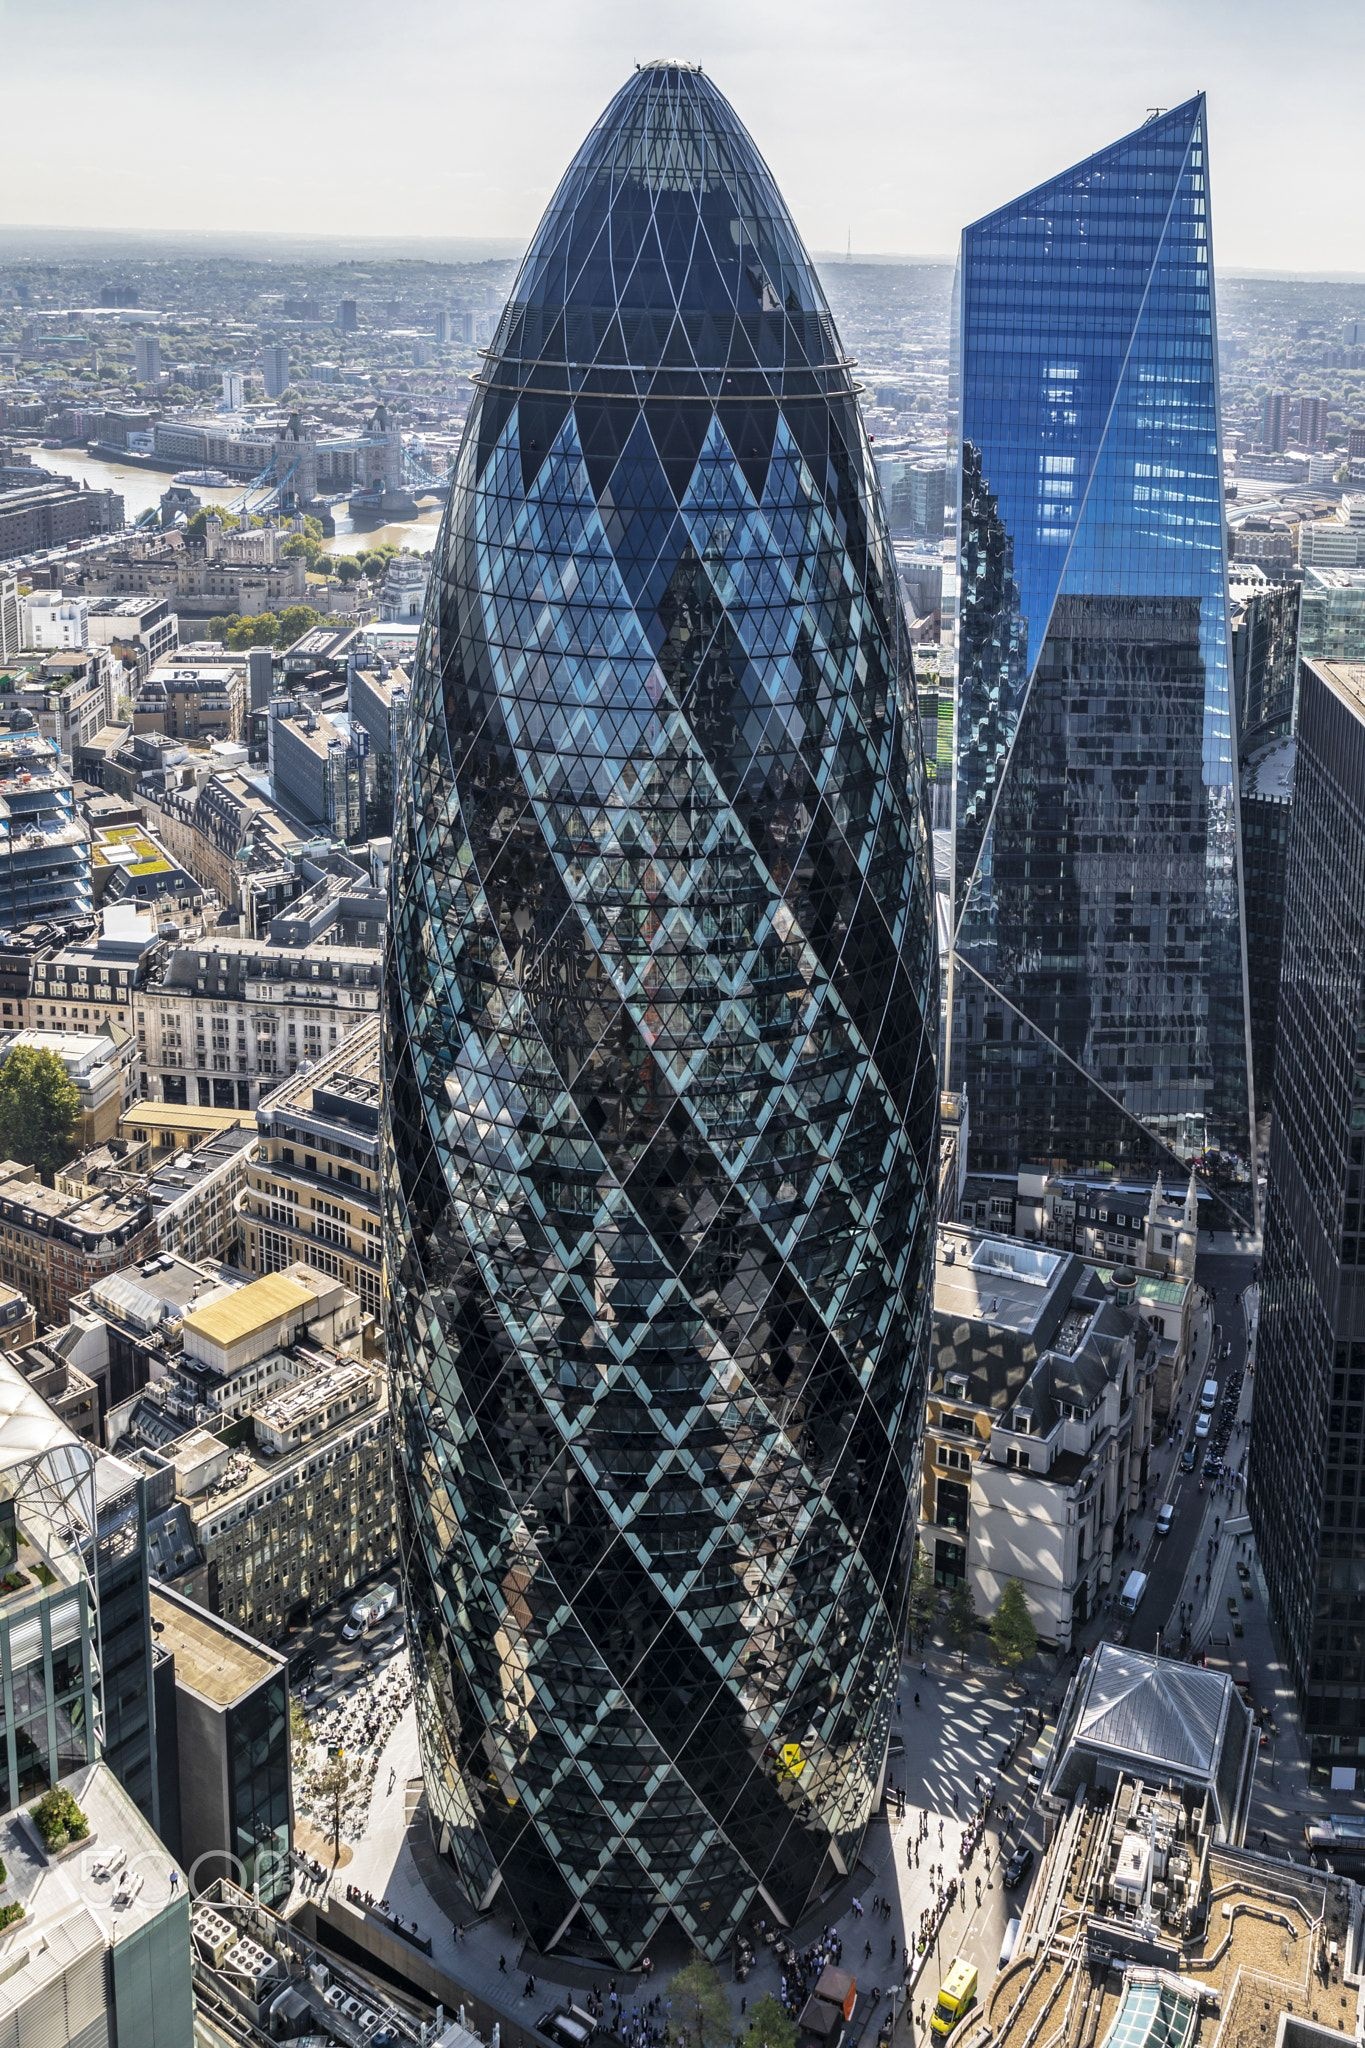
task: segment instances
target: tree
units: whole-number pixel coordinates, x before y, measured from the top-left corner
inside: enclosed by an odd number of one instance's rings
[[[695,1955],[675,1976],[671,1986],[674,2019],[689,2048],[728,2048],[733,2036],[733,2024],[726,1992],[718,1973],[699,1953]]]
[[[978,1620],[975,1604],[966,1576],[954,1583],[949,1595],[946,1622],[947,1632],[950,1643],[959,1653],[961,1663],[965,1665],[967,1655]]]
[[[226,643],[230,650],[248,650],[253,647],[275,645],[278,636],[279,620],[274,613],[267,612],[257,615],[242,615],[233,619],[227,628]]]
[[[340,581],[346,584],[359,580],[363,573],[360,561],[353,555],[333,555],[330,564],[332,571]]]
[[[311,1780],[312,1788],[320,1797],[332,1799],[332,1811],[330,1832],[333,1845],[333,1863],[339,1858],[342,1802],[351,1783],[351,1765],[339,1750]]]
[[[990,1636],[997,1655],[1007,1670],[1013,1671],[1035,1655],[1038,1645],[1038,1634],[1030,1614],[1022,1583],[1016,1578],[1011,1578],[1006,1585],[990,1625]]]
[[[318,624],[323,616],[317,610],[307,605],[297,604],[282,608],[277,617],[278,630],[274,645],[288,647]]]
[[[0,1065],[0,1153],[35,1167],[48,1177],[75,1152],[81,1113],[80,1097],[60,1058],[50,1050],[19,1046]]]
[[[296,1771],[305,1763],[313,1740],[313,1730],[305,1712],[297,1700],[291,1698],[289,1708],[291,1745]]]
[[[920,1541],[916,1548],[910,1588],[909,1625],[912,1646],[918,1649],[922,1648],[938,1604],[938,1591],[934,1582],[933,1564],[927,1543]]]
[[[757,2000],[752,2011],[747,2032],[743,2037],[742,2048],[796,2048],[797,2030],[794,2021],[772,1993],[765,1993]]]

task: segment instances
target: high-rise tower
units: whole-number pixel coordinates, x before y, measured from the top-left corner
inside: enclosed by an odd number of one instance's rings
[[[668,63],[637,70],[581,147],[536,234],[489,352],[456,465],[425,622],[393,856],[386,1052],[386,1221],[400,1513],[428,1800],[436,1833],[475,1901],[504,1897],[535,1938],[635,1960],[668,1916],[713,1955],[751,1906],[793,1923],[832,1873],[852,1868],[882,1777],[904,1605],[926,1348],[935,1167],[937,1002],[929,855],[909,653],[872,461],[842,349],[809,260],[753,142],[701,72]]]
[[[1298,746],[1284,890],[1283,951],[1275,1046],[1274,1102],[1256,1374],[1257,1423],[1251,1442],[1248,1495],[1270,1604],[1299,1697],[1313,1783],[1350,1794],[1365,1785],[1365,1510],[1361,1506],[1365,1445],[1365,1114],[1365,671],[1359,665],[1306,661],[1300,670]]]
[[[958,287],[961,472],[953,1069],[970,1096],[974,1164],[1005,1171],[1027,1158],[1153,1172],[1195,1164],[1235,1211],[1252,1215],[1250,1086],[1204,105],[1196,97],[964,231]]]

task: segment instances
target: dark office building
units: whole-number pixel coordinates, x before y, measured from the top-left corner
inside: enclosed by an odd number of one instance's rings
[[[1295,706],[1301,586],[1297,583],[1234,584],[1232,595],[1232,668],[1237,740],[1240,749],[1292,733]]]
[[[158,1649],[174,1667],[173,1706],[158,1731],[162,1749],[173,1761],[175,1829],[163,1824],[162,1834],[187,1871],[196,1890],[225,1877],[272,1908],[280,1908],[292,1889],[291,1772],[287,1659],[194,1603],[169,1586],[157,1585],[152,1595],[152,1620]]]
[[[1255,1100],[1263,1134],[1271,1111],[1275,1037],[1278,1008],[1296,743],[1292,735],[1266,738],[1243,753],[1241,765],[1241,824],[1249,998]]]
[[[442,530],[398,787],[386,981],[384,1178],[399,1519],[427,1797],[434,1831],[472,1901],[497,1900],[537,1944],[634,1964],[667,1925],[714,1958],[753,1911],[794,1927],[855,1864],[882,1788],[905,1615],[936,1195],[938,981],[924,787],[910,653],[877,479],[844,354],[814,269],[756,147],[710,80],[687,66],[637,68],[576,155],[527,253],[472,402]]]
[[[1079,1169],[1185,1176],[1194,1165],[1240,1216],[1253,1215],[1251,1102],[1203,97],[1169,112],[964,231],[959,294],[961,497],[952,1075],[970,1099],[973,1168],[1009,1172],[1028,1159]]]
[[[1345,1790],[1365,1788],[1365,1239],[1365,668],[1312,662],[1301,668],[1293,820],[1289,851],[1256,1387],[1259,1424],[1251,1439],[1249,1502],[1271,1603],[1301,1702],[1314,1780]]]

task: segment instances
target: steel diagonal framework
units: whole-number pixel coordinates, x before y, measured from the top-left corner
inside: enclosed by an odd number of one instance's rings
[[[702,74],[669,64],[639,70],[586,141],[538,230],[489,353],[453,480],[412,704],[408,788],[395,829],[388,988],[385,1181],[402,1546],[414,1627],[425,1782],[439,1842],[480,1904],[504,1891],[536,1940],[637,1960],[667,1917],[714,1955],[753,1906],[793,1924],[833,1872],[851,1868],[881,1783],[903,1615],[925,1360],[936,1146],[936,986],[928,845],[910,660],[874,470],[839,340],[808,259],[752,142]]]

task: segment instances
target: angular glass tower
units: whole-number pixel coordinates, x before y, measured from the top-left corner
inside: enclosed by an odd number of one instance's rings
[[[959,272],[960,484],[953,1077],[968,1086],[975,1165],[1008,1171],[1025,1158],[1150,1172],[1195,1164],[1233,1210],[1251,1217],[1251,1100],[1204,103],[1196,97],[965,230]]]
[[[475,1902],[504,1898],[537,1942],[636,1960],[668,1916],[713,1955],[751,1906],[789,1922],[856,1856],[882,1777],[902,1624],[927,1341],[937,1105],[935,957],[928,844],[910,659],[875,475],[845,358],[810,262],[764,164],[727,103],[699,71],[664,64],[637,70],[580,149],[534,238],[482,372],[453,479],[419,660],[393,858],[386,1052],[386,1217],[401,1530],[432,1825]]]

